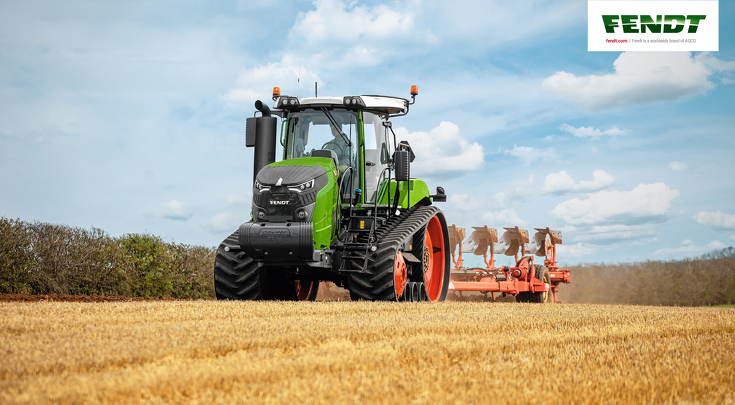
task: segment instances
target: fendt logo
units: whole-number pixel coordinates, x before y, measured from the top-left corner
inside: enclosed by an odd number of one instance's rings
[[[719,51],[719,1],[603,1],[589,0],[588,5],[588,51]]]
[[[706,20],[706,15],[690,15],[686,16],[682,15],[657,15],[655,19],[649,15],[602,15],[602,19],[605,27],[606,33],[616,33],[615,28],[622,26],[622,33],[666,33],[673,34],[682,32],[689,21],[687,33],[696,33],[701,20]]]

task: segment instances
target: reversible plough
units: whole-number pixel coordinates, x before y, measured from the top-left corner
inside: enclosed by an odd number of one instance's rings
[[[507,229],[499,239],[497,230],[486,226],[476,227],[470,236],[465,239],[465,229],[452,225],[448,227],[450,243],[450,249],[454,266],[450,272],[449,290],[461,295],[463,291],[481,292],[495,300],[495,293],[500,293],[504,296],[513,294],[518,302],[534,302],[541,303],[557,301],[557,290],[561,283],[570,283],[570,269],[559,269],[556,259],[556,245],[562,243],[562,232],[543,228],[535,228],[536,234],[530,240],[528,231],[517,227]],[[486,268],[469,268],[464,266],[462,252],[482,256]],[[495,266],[495,253],[515,257],[515,266]],[[544,257],[543,265],[534,264],[534,256]]]

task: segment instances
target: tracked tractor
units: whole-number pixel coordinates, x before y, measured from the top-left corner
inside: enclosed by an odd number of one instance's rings
[[[251,218],[221,243],[217,251],[214,268],[214,281],[217,298],[235,300],[315,300],[321,280],[348,289],[352,300],[387,301],[443,301],[447,295],[450,271],[449,240],[445,216],[433,203],[446,200],[446,195],[440,186],[432,196],[426,182],[410,177],[410,168],[415,156],[409,142],[397,140],[391,119],[407,114],[419,91],[413,85],[410,100],[398,97],[365,95],[361,96],[300,98],[281,95],[279,87],[273,88],[273,110],[260,101],[255,102],[256,112],[246,123],[246,146],[254,148],[254,170]],[[276,162],[276,141],[284,152]]]

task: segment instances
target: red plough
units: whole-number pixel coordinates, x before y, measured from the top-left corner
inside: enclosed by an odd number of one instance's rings
[[[555,231],[548,228],[535,228],[536,233],[530,241],[528,231],[518,228],[506,228],[502,237],[498,238],[496,229],[486,227],[473,227],[473,233],[465,240],[465,230],[453,225],[449,227],[450,245],[454,267],[451,269],[449,291],[454,291],[461,295],[462,291],[473,291],[488,294],[495,300],[495,293],[515,295],[518,302],[534,302],[541,303],[557,301],[557,290],[561,283],[570,283],[570,269],[559,269],[556,259],[556,245],[562,243],[561,231]],[[483,257],[486,268],[468,268],[463,265],[462,252],[471,253]],[[495,266],[495,253],[515,257],[515,266]],[[534,255],[544,258],[543,265],[534,264]],[[459,253],[455,255],[458,245]],[[488,260],[488,249],[490,256]]]

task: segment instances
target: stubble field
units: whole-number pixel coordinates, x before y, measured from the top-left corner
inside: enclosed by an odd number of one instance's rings
[[[735,309],[556,304],[552,305],[470,302],[410,303],[314,302],[310,303],[179,301],[80,303],[64,302],[0,303],[0,404],[188,403],[391,404],[478,403],[541,404],[735,403]]]

